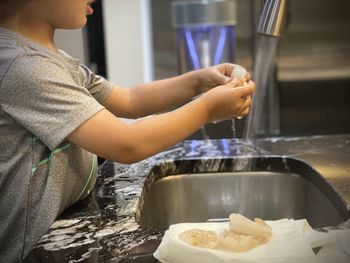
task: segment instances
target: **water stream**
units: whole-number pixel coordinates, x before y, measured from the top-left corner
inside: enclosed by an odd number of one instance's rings
[[[253,79],[255,82],[257,88],[253,96],[253,102],[245,126],[243,135],[246,143],[254,148],[256,138],[265,136],[268,128],[268,119],[269,115],[267,106],[269,85],[271,84],[270,80],[274,70],[276,54],[279,38],[264,35],[260,35],[259,38],[253,72]],[[247,175],[241,182],[240,188],[243,189],[239,198],[239,203],[238,212],[244,215],[245,210],[244,210],[247,205],[248,196],[250,192],[250,177]],[[246,158],[239,163],[244,167],[243,170],[249,172],[252,168],[252,159]],[[232,123],[232,127],[234,127],[234,120]]]
[[[265,137],[268,131],[268,124],[267,126],[269,115],[267,109],[268,98],[267,96],[270,84],[271,84],[270,80],[274,70],[277,47],[279,42],[279,38],[265,35],[260,35],[259,42],[258,42],[256,55],[253,72],[253,79],[255,82],[257,88],[253,96],[253,103],[251,107],[249,116],[248,116],[245,128],[244,135],[245,140],[253,140],[259,137]]]

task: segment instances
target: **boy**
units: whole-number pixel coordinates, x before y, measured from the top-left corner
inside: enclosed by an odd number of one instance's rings
[[[131,163],[139,161],[168,148],[184,139],[207,122],[246,115],[251,104],[251,96],[255,88],[254,83],[248,80],[243,86],[238,87],[237,81],[229,78],[234,65],[226,64],[191,72],[174,78],[147,83],[128,89],[113,85],[101,77],[94,74],[83,65],[56,47],[53,40],[55,29],[76,29],[85,25],[87,16],[93,13],[92,0],[0,0],[0,218],[0,262],[17,262],[23,259],[64,209],[87,196],[94,185],[97,167],[96,162],[96,155],[122,163]],[[153,115],[171,108],[203,93],[203,95],[179,108],[167,113]],[[139,118],[152,115],[129,125],[117,118]]]

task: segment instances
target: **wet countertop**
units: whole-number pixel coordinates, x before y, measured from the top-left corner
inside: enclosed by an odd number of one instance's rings
[[[350,135],[329,135],[325,136],[259,139],[253,143],[242,140],[232,139],[207,140],[199,141],[185,141],[168,150],[136,164],[124,165],[108,161],[104,163],[100,169],[96,187],[93,193],[89,197],[66,210],[37,244],[25,261],[27,263],[44,262],[157,262],[151,257],[143,255],[145,251],[153,251],[159,243],[163,233],[142,229],[135,220],[135,216],[144,183],[153,167],[162,164],[164,170],[176,166],[176,160],[199,160],[194,167],[189,167],[185,169],[200,169],[201,165],[209,166],[207,162],[199,161],[215,158],[216,162],[208,162],[211,166],[220,166],[221,159],[255,158],[262,156],[296,159],[306,163],[322,176],[329,186],[335,189],[337,194],[336,198],[342,201],[343,214],[348,218],[350,214]],[[340,228],[350,228],[350,220],[335,227]]]

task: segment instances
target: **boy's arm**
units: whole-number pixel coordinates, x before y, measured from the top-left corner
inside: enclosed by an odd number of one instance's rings
[[[132,118],[134,119],[161,112],[172,107],[177,106],[182,103],[186,102],[200,93],[197,89],[196,76],[194,72],[192,72],[180,76],[168,79],[155,81],[138,85],[131,88],[125,88],[114,86],[112,92],[103,103],[107,110],[108,110],[118,117]]]
[[[125,123],[119,119],[106,109],[102,110],[82,124],[68,136],[68,140],[103,158],[123,163],[132,163],[145,159],[174,145],[184,139],[197,130],[207,122],[235,116],[242,116],[247,114],[251,103],[251,99],[245,100],[246,97],[251,95],[255,88],[253,84],[237,87],[237,82],[233,81],[226,85],[215,88],[202,96],[173,111],[166,113],[152,116],[130,124]]]
[[[151,82],[139,85],[132,88],[126,89],[115,87],[108,98],[103,103],[105,107],[115,115],[117,116],[129,118],[137,118],[161,112],[175,107],[187,102],[192,98],[202,93],[207,91],[216,86],[225,84],[231,81],[229,77],[233,68],[234,64],[222,64],[217,66],[200,70],[194,71],[175,77]]]
[[[134,163],[142,160],[168,148],[184,139],[189,135],[201,127],[207,120],[207,115],[204,103],[200,101],[196,100],[174,111],[163,114],[155,115],[149,118],[145,118],[130,124],[123,122],[106,109],[100,111],[81,125],[68,136],[68,140],[103,158],[123,163]]]

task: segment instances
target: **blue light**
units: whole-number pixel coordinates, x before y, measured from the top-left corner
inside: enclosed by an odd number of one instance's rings
[[[194,69],[200,69],[200,64],[198,56],[195,49],[195,45],[192,38],[191,32],[188,30],[187,29],[185,33],[186,39],[186,40],[190,55],[193,63]]]
[[[220,29],[220,37],[218,43],[217,48],[214,59],[214,64],[216,65],[221,63],[221,59],[223,54],[224,46],[225,48],[226,36],[226,29],[225,27]]]
[[[227,156],[230,152],[230,148],[228,142],[228,140],[223,139],[221,140],[223,148],[223,151]]]
[[[196,155],[197,149],[198,144],[200,144],[195,140],[193,140],[190,144],[191,149],[189,153],[190,156],[195,155]]]

